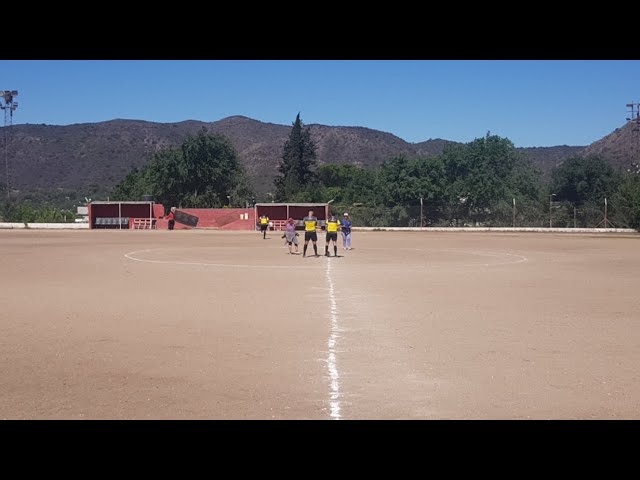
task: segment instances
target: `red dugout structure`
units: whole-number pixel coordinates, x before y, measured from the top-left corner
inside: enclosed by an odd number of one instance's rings
[[[151,229],[155,228],[156,219],[165,215],[164,206],[151,201],[94,201],[88,204],[89,224],[89,229],[121,229],[138,228]]]
[[[273,222],[272,230],[283,230],[286,222],[290,217],[297,221],[296,225],[298,229],[303,228],[302,219],[307,216],[309,210],[314,210],[314,214],[318,219],[319,224],[323,229],[329,214],[329,203],[259,203],[254,206],[256,223],[260,220],[259,217],[265,214],[269,217],[270,222]],[[258,229],[257,223],[255,228]]]

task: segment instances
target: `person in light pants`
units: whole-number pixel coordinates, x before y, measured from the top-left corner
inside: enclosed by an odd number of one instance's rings
[[[289,254],[294,254],[292,251],[292,244],[295,245],[295,254],[299,254],[298,249],[298,242],[297,238],[298,234],[295,230],[296,225],[294,218],[289,218],[286,225],[285,233],[283,236],[285,239],[285,244],[288,244]]]
[[[345,212],[341,221],[341,231],[343,239],[343,246],[344,250],[351,250],[351,231],[352,223],[349,217],[348,213]]]

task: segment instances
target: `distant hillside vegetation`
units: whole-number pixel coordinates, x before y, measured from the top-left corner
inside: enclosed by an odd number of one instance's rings
[[[240,116],[234,116],[210,123],[192,120],[175,123],[160,123],[119,119],[98,123],[59,126],[26,124],[13,126],[13,140],[10,147],[10,177],[12,186],[23,192],[44,192],[63,191],[81,198],[86,195],[108,192],[134,168],[143,166],[159,148],[179,145],[186,136],[204,128],[211,132],[228,136],[238,151],[241,160],[255,187],[259,197],[265,198],[265,193],[271,190],[282,147],[290,130],[290,126],[267,123]],[[312,139],[317,143],[318,163],[350,164],[368,167],[378,165],[396,155],[403,154],[410,156],[440,154],[449,140],[433,139],[418,143],[409,143],[392,134],[363,127],[340,127],[310,124]],[[631,126],[624,126],[588,147],[572,146],[538,147],[518,149],[546,173],[568,157],[583,154],[601,154],[617,166],[624,168],[638,151],[638,134],[631,131]],[[4,169],[0,169],[0,178],[4,184]]]

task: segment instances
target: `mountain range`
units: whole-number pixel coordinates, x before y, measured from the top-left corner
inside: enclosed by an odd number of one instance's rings
[[[47,192],[62,191],[79,197],[106,194],[135,167],[140,168],[161,148],[179,145],[187,135],[196,133],[203,128],[210,132],[226,135],[234,145],[260,199],[271,189],[283,145],[289,136],[290,126],[262,122],[242,116],[233,116],[211,123],[192,120],[175,123],[156,123],[144,121],[119,119],[97,123],[87,123],[62,126],[39,124],[20,124],[12,127],[9,155],[10,178],[11,186],[22,193],[32,191]],[[317,146],[318,164],[350,164],[368,167],[375,166],[399,154],[411,156],[440,154],[449,140],[431,139],[417,143],[410,143],[390,133],[362,127],[334,126],[310,124],[311,135]],[[519,148],[546,175],[566,158],[578,155],[601,155],[618,168],[627,168],[633,158],[637,158],[640,134],[629,123],[588,146],[563,146]],[[0,178],[4,185],[4,167]]]

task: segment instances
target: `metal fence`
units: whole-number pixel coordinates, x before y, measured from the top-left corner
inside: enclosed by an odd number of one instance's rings
[[[511,202],[504,202],[490,209],[470,211],[463,205],[411,205],[390,207],[373,205],[331,205],[330,210],[340,217],[346,211],[351,216],[354,226],[371,227],[544,227],[569,228],[629,228],[624,213],[615,209],[615,205],[602,206],[592,205],[576,205],[566,202],[552,202],[544,206],[537,204],[529,204],[515,205]]]

